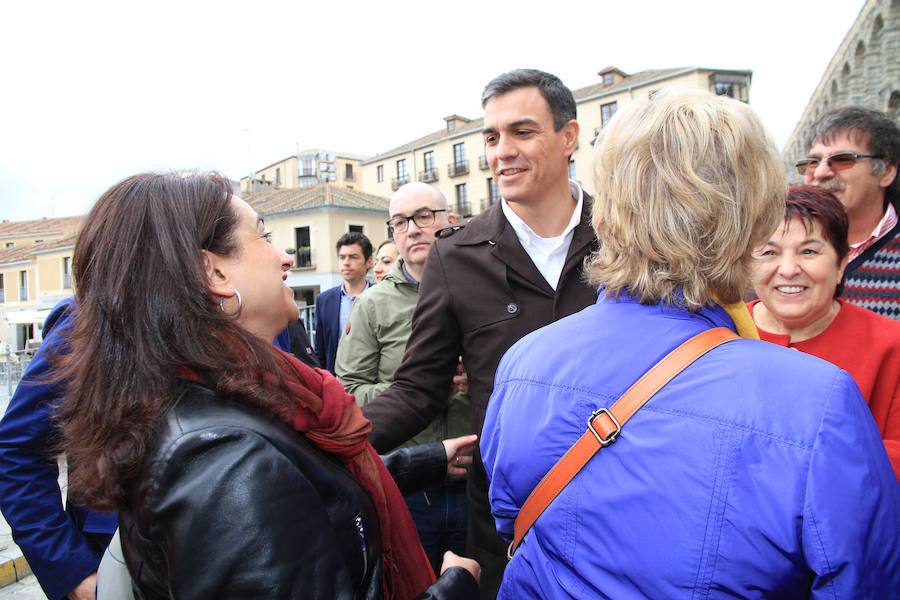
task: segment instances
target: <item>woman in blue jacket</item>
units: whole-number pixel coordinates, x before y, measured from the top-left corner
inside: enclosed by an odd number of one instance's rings
[[[481,450],[490,483],[490,499],[498,530],[509,539],[519,510],[538,482],[585,431],[591,412],[611,405],[646,371],[687,338],[714,327],[727,327],[742,336],[706,353],[652,397],[624,426],[616,443],[600,450],[549,505],[516,549],[504,577],[500,598],[671,598],[694,597],[789,598],[889,598],[900,594],[900,491],[878,431],[855,383],[847,373],[814,357],[761,342],[740,297],[750,284],[751,249],[773,231],[784,213],[785,177],[779,156],[756,116],[744,103],[692,91],[629,103],[608,125],[595,154],[593,222],[602,247],[592,260],[591,277],[601,287],[597,304],[527,336],[508,351],[500,365],[485,422]]]

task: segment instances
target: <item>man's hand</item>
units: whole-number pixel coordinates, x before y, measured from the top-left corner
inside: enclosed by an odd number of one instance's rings
[[[67,595],[70,600],[95,600],[97,583],[97,573],[95,572],[86,578]]]
[[[473,434],[445,440],[442,441],[447,455],[448,469],[448,475],[453,476],[467,475],[467,466],[472,464],[473,460],[472,453],[475,449],[478,437],[477,435]]]
[[[452,379],[452,383],[450,393],[450,397],[458,393],[468,393],[469,390],[468,383],[467,373],[460,355],[456,371]]]
[[[479,563],[472,559],[461,557],[450,551],[446,551],[444,554],[441,570],[441,574],[451,567],[461,567],[470,572],[477,582],[480,580],[481,570]]]

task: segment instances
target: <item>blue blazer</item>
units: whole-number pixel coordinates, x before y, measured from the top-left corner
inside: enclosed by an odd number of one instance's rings
[[[334,375],[336,353],[339,340],[342,333],[339,329],[341,293],[342,284],[321,292],[315,299],[315,319],[316,323],[315,340],[315,351],[319,363]]]
[[[75,298],[67,298],[53,308],[43,328],[44,341],[33,358],[19,383],[0,424],[0,507],[12,531],[12,535],[46,594],[52,600],[62,598],[98,567],[103,550],[117,527],[117,513],[99,513],[68,503],[64,511],[60,498],[57,461],[47,451],[59,441],[59,433],[51,420],[52,410],[61,399],[64,391],[62,383],[45,381],[51,367],[49,359],[52,353],[66,352],[65,336],[73,326],[75,315]]]

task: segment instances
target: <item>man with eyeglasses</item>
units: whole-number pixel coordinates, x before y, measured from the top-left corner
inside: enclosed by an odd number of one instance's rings
[[[900,178],[896,177],[900,157],[900,127],[884,113],[864,108],[851,106],[828,111],[813,124],[807,137],[808,157],[795,163],[807,184],[816,185],[831,191],[842,201],[849,218],[848,238],[851,246],[848,265],[845,270],[845,284],[841,299],[893,318],[900,319],[900,228],[897,211],[900,200]]]
[[[448,389],[461,354],[467,373],[471,404],[471,430],[480,434],[497,367],[505,351],[526,334],[595,303],[596,291],[583,279],[583,260],[597,247],[590,216],[591,200],[575,182],[568,181],[568,161],[577,144],[579,131],[574,98],[570,90],[553,74],[521,68],[494,78],[483,91],[485,153],[502,200],[467,223],[442,231],[431,249],[423,277],[406,353],[391,386],[362,409],[373,425],[370,440],[377,450],[384,451],[411,438],[426,427],[446,406]],[[481,598],[496,598],[506,562],[507,545],[497,533],[488,500],[487,478],[479,451],[475,453],[468,479],[469,522],[466,554],[482,564]]]
[[[391,217],[387,222],[398,248],[399,258],[380,283],[358,298],[351,312],[337,351],[335,372],[348,392],[354,394],[359,405],[364,405],[390,386],[403,356],[412,327],[413,314],[419,294],[419,283],[425,271],[428,253],[438,231],[455,223],[455,216],[449,212],[446,200],[438,190],[424,183],[414,182],[400,187],[390,201],[389,209]],[[463,478],[405,497],[421,540],[435,573],[439,574],[444,552],[449,550],[461,555],[465,552],[467,519],[466,486]],[[404,446],[435,442],[471,433],[469,397],[467,393],[455,393],[448,387],[444,390],[450,401],[426,429],[409,440]]]

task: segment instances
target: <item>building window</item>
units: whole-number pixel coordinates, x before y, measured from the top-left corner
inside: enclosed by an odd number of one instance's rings
[[[350,163],[345,163],[345,170],[344,179],[349,181],[353,181],[354,179],[353,165]]]
[[[5,302],[5,293],[4,280],[4,276],[1,272],[0,275],[0,303]]]
[[[498,186],[493,178],[488,178],[489,192],[489,197],[492,205],[499,201],[500,197]]]
[[[453,144],[453,158],[454,162],[449,166],[448,170],[451,177],[454,177],[467,174],[468,170],[467,162],[465,156],[465,144],[463,143]]]
[[[610,72],[608,72],[603,74],[603,84],[607,86],[612,84],[613,82],[613,74]]]
[[[461,216],[469,215],[470,213],[467,194],[467,184],[463,183],[463,184],[456,185],[456,212]]]
[[[275,182],[276,186],[280,186],[281,184],[281,172],[280,168],[276,168],[276,178]]]
[[[349,225],[348,230],[349,232],[353,232],[357,233],[364,234],[364,226],[362,225]]]
[[[299,177],[312,177],[316,176],[316,169],[315,167],[316,155],[304,155],[300,157],[300,168]]]
[[[448,120],[447,123],[447,132],[453,132],[455,129],[455,120]]]
[[[296,246],[295,263],[295,267],[300,268],[312,268],[310,236],[310,228],[309,226],[295,228],[295,242]]]
[[[486,210],[491,206],[499,202],[500,196],[498,188],[493,178],[486,178],[488,195],[487,198],[481,201],[481,210],[482,212]]]
[[[404,182],[408,181],[408,176],[407,163],[406,159],[401,159],[396,162],[397,175],[397,179]]]
[[[72,288],[72,278],[71,261],[71,257],[62,257],[62,277],[63,289],[67,289]]]
[[[19,271],[19,301],[25,301],[28,299],[27,278],[27,271]]]
[[[437,181],[438,177],[437,171],[435,166],[434,151],[428,151],[424,153],[424,170],[420,173],[419,180],[429,183]]]
[[[10,248],[15,246],[15,243],[13,242],[7,242],[6,244],[6,248]]]
[[[453,144],[454,164],[458,167],[465,163],[465,144],[463,143]]]
[[[605,126],[617,111],[617,102],[612,102],[605,104],[601,105],[601,120],[602,126]]]
[[[735,75],[729,74],[715,73],[710,76],[710,91],[712,91],[717,95],[727,96],[744,102],[748,102],[748,84],[746,76],[742,75]]]
[[[377,168],[377,181],[379,182],[383,182],[384,180],[384,169],[383,165],[378,165]]]
[[[573,181],[577,180],[576,179],[576,171],[575,164],[574,160],[570,159],[568,163],[568,178]]]

